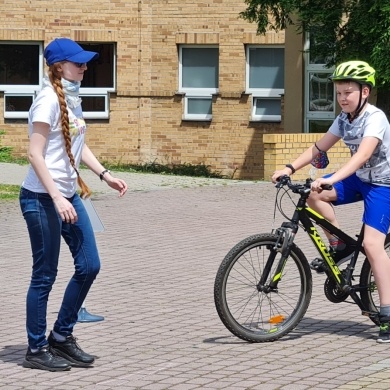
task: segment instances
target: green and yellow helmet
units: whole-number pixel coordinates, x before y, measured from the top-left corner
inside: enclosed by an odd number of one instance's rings
[[[330,78],[333,81],[354,81],[360,84],[364,85],[375,86],[375,70],[368,63],[361,61],[349,61],[340,64],[336,68]]]

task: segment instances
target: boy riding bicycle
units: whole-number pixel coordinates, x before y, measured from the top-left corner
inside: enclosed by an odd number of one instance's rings
[[[375,85],[375,70],[364,61],[348,61],[337,66],[331,78],[336,88],[337,99],[342,111],[322,138],[304,152],[294,161],[283,169],[274,172],[271,180],[275,183],[280,176],[293,174],[297,170],[303,168],[315,159],[321,157],[326,160],[326,152],[341,139],[350,150],[351,156],[349,161],[334,173],[315,180],[311,186],[312,192],[308,200],[308,205],[320,213],[334,225],[339,227],[334,211],[333,206],[355,202],[360,200],[364,200],[364,211],[362,219],[365,225],[363,246],[372,268],[380,299],[380,331],[377,341],[381,343],[390,342],[390,260],[384,248],[385,238],[390,226],[390,125],[384,112],[367,102],[372,89]],[[329,240],[331,253],[337,263],[351,254],[351,250],[342,242],[327,232],[323,232]],[[323,266],[317,259],[311,263],[311,268],[321,271]],[[332,191],[322,191],[321,185],[333,185]]]

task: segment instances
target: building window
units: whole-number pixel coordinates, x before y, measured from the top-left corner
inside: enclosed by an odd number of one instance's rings
[[[184,95],[184,107],[183,120],[206,120],[210,121],[212,118],[212,95],[218,93],[219,83],[219,51],[218,47],[212,46],[180,46],[179,51],[179,92]]]
[[[3,90],[22,88],[35,88],[40,86],[40,71],[42,63],[42,45],[38,43],[2,42],[0,45],[0,89]]]
[[[109,117],[109,95],[106,93],[101,95],[95,94],[87,95],[89,94],[84,94],[80,95],[82,99],[83,118],[88,119],[105,119]]]
[[[79,44],[85,50],[97,52],[99,53],[99,59],[87,63],[88,69],[85,73],[81,86],[82,90],[89,89],[113,92],[116,90],[116,81],[115,74],[116,64],[115,45],[111,43],[79,43]]]
[[[251,120],[256,121],[281,121],[281,95],[284,94],[284,48],[280,46],[258,46],[248,45],[246,48],[246,93],[252,94],[252,105]]]
[[[311,133],[326,133],[331,125],[333,121],[334,120],[309,120],[308,125],[309,123],[308,132]]]
[[[87,119],[104,119],[109,118],[109,93],[116,91],[116,58],[115,45],[112,43],[78,43],[87,51],[94,51],[99,53],[99,58],[87,64],[88,68],[84,75],[83,81],[81,82],[80,95],[82,99],[83,116]]]
[[[0,90],[4,92],[4,118],[27,118],[29,109],[36,95],[42,86],[44,64],[43,51],[43,42],[7,42],[0,42]],[[88,69],[81,84],[80,95],[83,101],[83,114],[85,118],[94,119],[109,118],[109,93],[116,90],[116,60],[115,45],[111,43],[78,43],[86,50],[99,52],[99,58],[95,61],[88,63]]]
[[[43,46],[41,42],[3,41],[0,44],[0,90],[4,92],[4,118],[15,118],[19,119],[27,118],[29,108],[31,105],[37,90],[41,89],[41,82],[43,75]]]
[[[335,117],[335,98],[333,82],[329,80],[334,68],[325,68],[326,60],[322,58],[313,56],[310,52],[310,48],[315,44],[315,33],[306,35],[305,48],[305,92],[304,97],[305,112],[304,131],[308,133],[317,133],[326,132]]]
[[[4,118],[12,118],[19,119],[24,118],[22,119],[28,118],[28,113],[31,106],[33,102],[35,95],[34,93],[29,94],[15,93],[16,94],[5,92],[4,95]]]
[[[281,103],[280,99],[276,98],[272,99],[273,98],[266,98],[254,97],[253,100],[252,111],[251,116],[252,120],[257,120],[262,121],[260,120],[273,121],[281,121]]]

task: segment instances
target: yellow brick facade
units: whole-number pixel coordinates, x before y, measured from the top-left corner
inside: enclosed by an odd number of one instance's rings
[[[282,169],[285,165],[294,161],[297,157],[322,136],[322,134],[269,134],[263,136],[264,150],[264,177],[268,181],[276,169]],[[332,173],[339,169],[347,161],[350,156],[350,151],[341,140],[340,141],[328,152],[329,164],[326,169],[317,169],[309,165],[296,172],[293,176],[294,180],[304,180],[309,177],[313,178],[320,177],[328,173]]]
[[[270,156],[265,164],[265,134],[283,134],[283,123],[250,122],[251,97],[242,93],[245,89],[245,44],[284,44],[284,33],[269,32],[266,36],[256,36],[256,26],[238,18],[239,13],[245,9],[244,2],[233,0],[198,1],[178,0],[123,0],[69,1],[62,3],[42,0],[38,1],[4,0],[2,4],[0,35],[0,40],[42,41],[45,45],[56,37],[65,36],[80,42],[108,42],[117,44],[117,91],[110,94],[110,119],[103,121],[88,121],[87,142],[99,159],[106,161],[128,163],[143,163],[147,162],[205,164],[227,176],[236,178],[261,179],[268,177]],[[219,46],[219,95],[215,96],[213,104],[213,118],[211,122],[191,122],[182,120],[183,108],[182,96],[176,93],[178,89],[178,48],[179,44],[213,44]],[[0,130],[6,130],[3,143],[14,148],[15,154],[24,155],[28,142],[26,120],[3,120],[4,97],[0,91]]]

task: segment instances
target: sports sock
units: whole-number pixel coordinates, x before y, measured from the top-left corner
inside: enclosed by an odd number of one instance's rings
[[[346,244],[342,241],[337,238],[333,237],[329,239],[329,243],[330,247],[335,250],[340,251],[346,248]]]
[[[53,330],[52,333],[56,341],[61,342],[62,342],[66,341],[66,337],[63,336],[59,334]]]
[[[386,317],[390,317],[390,305],[383,305],[385,306],[380,306],[380,316]]]

